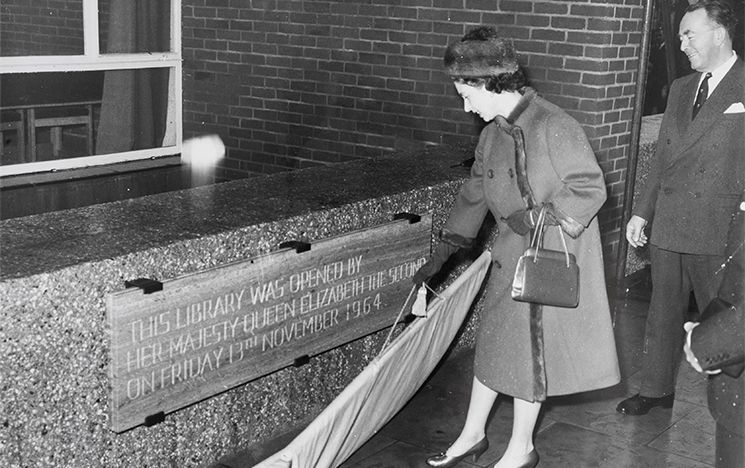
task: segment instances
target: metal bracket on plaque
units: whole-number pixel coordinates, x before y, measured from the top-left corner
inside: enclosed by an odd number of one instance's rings
[[[450,168],[464,167],[470,169],[473,165],[475,161],[475,157],[471,157],[461,161],[460,163],[456,164],[450,166]]]
[[[310,361],[310,357],[307,355],[303,355],[294,359],[293,366],[296,367],[300,367],[306,364]]]
[[[307,242],[294,240],[292,241],[287,241],[280,243],[279,247],[280,249],[287,248],[291,248],[295,250],[297,254],[312,250],[311,249],[311,244]]]
[[[163,291],[163,283],[159,282],[159,281],[147,278],[135,278],[137,279],[129,280],[125,281],[125,288],[135,287],[143,290],[144,294],[150,294],[159,291]]]
[[[145,419],[144,425],[148,427],[150,427],[160,423],[164,421],[165,419],[165,413],[162,411],[159,412],[148,416]]]
[[[413,224],[417,223],[421,221],[421,216],[416,214],[405,212],[401,212],[393,215],[393,220],[395,221],[396,220],[405,219],[409,221],[409,224]]]

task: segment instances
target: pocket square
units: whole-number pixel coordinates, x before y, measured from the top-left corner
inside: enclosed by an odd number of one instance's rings
[[[741,113],[745,113],[745,104],[744,106],[742,102],[738,102],[731,104],[724,112],[724,114]]]

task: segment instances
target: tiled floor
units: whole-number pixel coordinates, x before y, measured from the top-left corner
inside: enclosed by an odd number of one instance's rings
[[[645,416],[623,416],[614,410],[619,400],[636,391],[644,324],[648,303],[644,295],[632,292],[612,299],[614,309],[616,337],[623,378],[622,383],[615,387],[579,395],[549,399],[544,408],[535,437],[536,446],[541,456],[540,467],[567,467],[656,468],[669,467],[692,468],[713,466],[714,450],[714,423],[706,406],[706,380],[683,361],[676,388],[676,400],[673,409],[655,409]],[[424,461],[427,456],[445,449],[460,431],[468,403],[472,373],[472,352],[459,354],[442,366],[399,414],[343,464],[342,468],[425,467]],[[495,405],[487,430],[491,448],[474,465],[463,461],[459,467],[490,467],[500,458],[510,434],[512,414],[512,399],[500,397]],[[282,447],[289,440],[280,440],[221,460],[217,467],[241,468],[252,466],[254,462]]]

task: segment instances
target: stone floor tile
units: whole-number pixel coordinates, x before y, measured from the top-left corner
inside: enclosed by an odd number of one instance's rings
[[[621,414],[615,411],[617,401],[603,402],[597,402],[566,406],[553,406],[547,414],[548,417],[557,421],[568,423],[613,437],[630,445],[644,445],[649,443],[674,424],[687,416],[699,407],[683,402],[675,402],[673,409],[654,408],[647,415],[637,416],[630,416]]]
[[[683,358],[680,368],[676,386],[676,400],[682,400],[697,405],[707,407],[707,385],[708,377],[695,371]]]
[[[559,423],[554,425],[547,431],[538,435],[536,442],[541,459],[538,467],[563,468],[595,468],[599,467],[616,468],[703,468],[712,466],[671,452],[661,451],[642,445],[631,445],[606,434],[602,434],[580,427],[563,423]]]
[[[369,458],[374,457],[384,450],[389,450],[393,445],[397,443],[397,440],[378,433],[359,449],[340,466],[345,467],[359,466],[356,464],[360,463]]]
[[[714,460],[715,434],[715,422],[706,408],[701,407],[693,411],[676,423],[650,443],[649,446],[658,450],[677,454],[704,463],[710,463]]]
[[[644,416],[629,416],[616,413],[615,408],[620,401],[638,391],[648,296],[639,291],[611,301],[614,312],[614,328],[623,382],[613,387],[580,394],[550,398],[544,407],[535,436],[541,459],[539,467],[608,468],[712,468],[714,455],[713,438],[715,424],[706,407],[706,377],[696,372],[682,359],[676,387],[676,400],[672,409],[655,408]],[[341,468],[391,468],[426,467],[425,460],[430,455],[446,450],[459,434],[467,411],[471,388],[473,351],[465,351],[443,363],[403,409],[385,426],[343,464]],[[476,463],[462,462],[460,468],[490,467],[501,457],[511,434],[513,407],[512,398],[499,395],[486,426],[490,447]],[[230,458],[230,468],[242,468],[238,458]]]
[[[412,445],[401,442],[397,442],[384,448],[372,456],[365,459],[344,464],[339,467],[342,468],[427,468],[426,459],[430,454],[429,452],[415,445]],[[472,468],[476,466],[464,461],[459,464],[457,468]]]

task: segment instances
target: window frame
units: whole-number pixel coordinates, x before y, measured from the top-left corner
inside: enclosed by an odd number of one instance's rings
[[[83,55],[48,55],[0,57],[0,74],[23,73],[65,72],[144,69],[155,68],[169,68],[171,79],[169,94],[173,111],[173,124],[167,124],[166,138],[173,139],[175,144],[170,146],[99,155],[6,165],[0,165],[0,178],[11,176],[27,175],[64,170],[73,171],[98,166],[151,159],[156,161],[162,159],[164,165],[172,164],[174,159],[167,157],[180,153],[182,142],[183,106],[181,36],[181,0],[171,0],[170,19],[171,52],[116,54],[100,54],[99,33],[98,0],[83,0],[83,17],[84,51]]]

